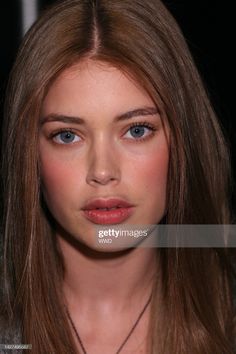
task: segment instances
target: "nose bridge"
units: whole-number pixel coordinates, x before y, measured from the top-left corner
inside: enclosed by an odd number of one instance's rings
[[[118,181],[120,178],[120,169],[118,156],[115,145],[109,137],[101,133],[97,133],[92,142],[88,151],[88,155],[87,159],[88,163],[87,180],[89,184],[91,183],[106,184],[112,181]]]

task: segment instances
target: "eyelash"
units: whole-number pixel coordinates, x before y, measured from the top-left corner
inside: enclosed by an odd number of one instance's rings
[[[157,129],[156,127],[148,122],[136,122],[129,125],[125,133],[126,135],[132,127],[141,127],[148,128],[149,130],[149,134],[146,136],[144,137],[134,138],[130,140],[133,140],[136,142],[141,142],[150,138],[154,135]],[[75,135],[78,135],[76,131],[72,128],[66,128],[68,129],[62,128],[54,132],[53,132],[49,135],[49,139],[53,139],[52,140],[58,135],[62,133],[67,133],[65,132],[71,133]],[[67,144],[65,143],[61,143],[61,145],[70,145],[70,143]],[[131,138],[125,138],[129,140]],[[73,142],[71,143],[72,145],[73,143]]]

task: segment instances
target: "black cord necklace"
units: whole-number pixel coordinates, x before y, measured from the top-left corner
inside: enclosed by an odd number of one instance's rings
[[[125,339],[122,343],[118,349],[115,354],[119,354],[132,334],[139,322],[144,313],[148,306],[151,300],[152,294],[151,294],[149,298],[144,307],[140,313],[137,319],[129,332]],[[88,354],[85,348],[77,330],[73,322],[69,313],[68,309],[66,307],[66,312],[71,325],[80,344],[83,351],[83,354]]]

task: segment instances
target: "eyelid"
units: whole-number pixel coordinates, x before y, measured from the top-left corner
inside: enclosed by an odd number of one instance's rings
[[[80,133],[78,133],[78,132],[75,128],[67,127],[60,127],[62,128],[57,128],[53,130],[49,133],[49,137],[52,137],[60,133],[66,132],[70,132],[76,135],[80,135]]]
[[[128,128],[135,126],[144,126],[150,128],[154,128],[154,129],[156,128],[155,124],[152,123],[147,121],[142,122],[142,121],[140,122],[134,122],[129,124]]]

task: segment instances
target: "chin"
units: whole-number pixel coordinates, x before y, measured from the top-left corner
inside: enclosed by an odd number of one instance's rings
[[[121,256],[131,252],[136,248],[136,244],[135,246],[134,243],[130,243],[125,245],[118,245],[110,243],[105,242],[107,243],[92,242],[92,243],[79,239],[81,240],[76,240],[73,244],[77,249],[80,252],[89,257],[97,258],[98,259],[107,259]]]

